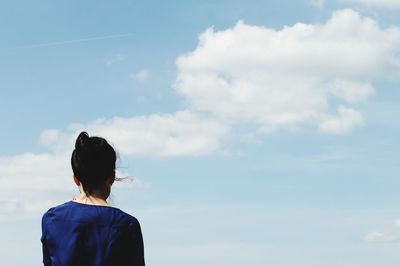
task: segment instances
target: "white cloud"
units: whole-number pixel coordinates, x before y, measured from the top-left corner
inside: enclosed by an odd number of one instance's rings
[[[29,189],[39,190],[50,183],[53,188],[55,184],[60,184],[56,187],[62,188],[62,185],[55,181],[52,177],[59,174],[66,174],[65,169],[67,169],[64,165],[69,165],[69,161],[65,155],[54,156],[54,154],[46,153],[40,154],[26,153],[10,157],[0,157],[0,171],[4,174],[0,181],[2,188],[10,188],[9,186],[17,186],[24,189],[26,185]],[[31,177],[36,182],[25,182],[26,180],[25,176]]]
[[[10,215],[19,217],[33,213],[42,213],[50,207],[72,199],[72,197],[79,194],[78,189],[72,181],[72,171],[70,163],[70,156],[74,145],[70,145],[68,152],[44,153],[39,154],[29,153],[24,153],[19,155],[7,157],[0,157],[0,170],[2,174],[0,177],[0,191],[2,195],[0,202],[0,217]],[[140,180],[132,177],[121,184],[115,183],[115,186],[141,188],[146,188],[150,185]],[[117,177],[125,177],[129,174],[117,170]]]
[[[344,107],[345,106],[339,106],[338,111],[338,116],[333,116],[325,118],[323,122],[318,126],[320,126],[320,130],[324,132],[328,132],[338,134],[342,134],[346,133],[351,130],[355,126],[363,124],[363,120],[361,114],[357,111],[353,109]]]
[[[72,124],[65,131],[52,129],[43,131],[37,140],[52,151],[38,154],[30,153],[24,153],[16,156],[0,157],[0,187],[3,198],[0,202],[0,213],[11,213],[16,210],[27,211],[44,211],[47,207],[66,200],[74,195],[72,179],[72,171],[70,167],[70,158],[74,145],[75,140],[80,131],[84,130],[93,136],[97,135],[105,138],[113,144],[118,152],[123,156],[135,155],[164,157],[171,156],[190,156],[203,155],[221,150],[220,141],[229,131],[228,127],[214,121],[203,118],[187,111],[183,111],[172,114],[153,114],[148,116],[124,117],[116,117],[109,119],[100,119],[84,124]],[[133,186],[143,186],[140,181],[135,180]]]
[[[56,129],[48,129],[46,130],[42,131],[39,137],[39,143],[43,144],[44,145],[49,145],[55,142],[59,139],[60,135],[60,131]]]
[[[374,94],[374,89],[372,84],[368,83],[354,82],[343,80],[334,80],[330,85],[329,90],[332,94],[349,102],[353,102],[362,101],[366,99]]]
[[[392,242],[397,240],[398,238],[396,234],[389,232],[381,232],[376,231],[368,233],[365,237],[365,240],[369,242]]]
[[[123,117],[116,117],[109,119],[100,119],[84,124],[72,124],[64,131],[45,130],[38,139],[42,144],[47,140],[48,146],[54,150],[61,152],[65,152],[70,151],[73,146],[75,139],[80,131],[86,131],[91,135],[98,135],[110,140],[122,155],[153,156],[159,157],[178,156],[193,156],[202,155],[215,152],[221,150],[220,142],[229,132],[229,127],[209,118],[205,118],[201,116],[188,111],[183,111],[172,114],[162,113],[145,116]]]
[[[390,229],[391,230],[379,231],[373,231],[365,235],[365,240],[369,242],[394,242],[398,240],[400,235],[399,236],[400,231],[398,229],[400,226],[400,219],[396,219],[393,223],[395,227]]]
[[[185,156],[202,155],[218,151],[220,148],[220,141],[229,131],[228,127],[210,119],[204,119],[188,111],[183,111],[172,114],[154,114],[147,116],[139,116],[127,118],[117,117],[110,119],[100,119],[84,125],[74,125],[73,135],[75,135],[81,130],[86,130],[93,135],[99,135],[111,140],[122,154],[129,155],[160,156]]]
[[[0,170],[2,174],[0,178],[0,183],[2,198],[0,202],[0,213],[5,214],[12,213],[17,210],[23,212],[38,211],[42,211],[53,204],[67,198],[72,194],[68,187],[73,187],[67,182],[72,182],[72,172],[69,168],[69,157],[65,154],[59,154],[45,153],[41,154],[26,153],[10,157],[0,157]]]
[[[72,172],[70,168],[70,158],[74,145],[75,140],[80,131],[85,130],[91,135],[103,136],[113,144],[122,157],[130,155],[155,156],[163,157],[170,156],[189,156],[202,155],[218,151],[220,147],[220,139],[228,132],[228,128],[213,121],[205,120],[188,112],[179,112],[174,114],[155,114],[148,116],[140,116],[128,118],[117,117],[110,119],[100,119],[84,124],[72,124],[65,131],[51,129],[43,131],[39,138],[39,142],[50,148],[51,152],[39,154],[27,153],[9,157],[0,157],[0,185],[3,198],[0,202],[0,213],[10,213],[18,209],[28,211],[45,211],[45,207],[64,201],[73,195]],[[143,182],[136,178],[132,183],[136,187],[144,187]],[[119,173],[118,176],[126,177],[127,173]]]
[[[150,71],[146,69],[142,69],[137,72],[130,75],[131,78],[140,82],[144,82],[149,80],[150,78]]]
[[[372,82],[400,72],[400,59],[397,52],[400,41],[400,30],[394,27],[381,29],[373,19],[361,16],[353,10],[347,9],[334,12],[331,18],[325,24],[304,24],[300,23],[278,30],[257,26],[248,25],[240,21],[232,28],[217,32],[211,27],[200,35],[198,47],[193,51],[179,57],[176,62],[179,73],[174,87],[186,99],[188,107],[192,110],[210,113],[220,119],[234,123],[253,121],[263,129],[270,130],[284,127],[289,128],[304,125],[315,125],[324,132],[337,133],[347,132],[356,126],[361,125],[362,115],[352,107],[339,107],[355,102],[365,100],[374,93]],[[331,102],[338,102],[337,107]],[[336,109],[337,113],[330,112]]]
[[[400,0],[340,0],[340,2],[354,3],[359,4],[370,6],[380,7],[389,8],[399,8],[400,6]]]

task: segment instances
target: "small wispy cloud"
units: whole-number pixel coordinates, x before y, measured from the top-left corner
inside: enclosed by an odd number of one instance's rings
[[[87,42],[94,41],[109,39],[125,38],[128,37],[132,36],[134,34],[129,33],[125,33],[123,34],[117,34],[111,35],[101,36],[86,38],[77,39],[60,41],[51,42],[35,44],[25,45],[12,47],[8,49],[10,50],[25,49],[36,48],[45,47],[63,45],[75,43]]]
[[[310,0],[310,4],[314,6],[319,8],[323,8],[325,4],[325,0]]]
[[[379,242],[383,243],[388,242],[396,242],[400,240],[400,233],[398,229],[400,228],[400,219],[396,219],[393,223],[396,228],[392,228],[389,230],[383,230],[385,231],[378,230],[372,231],[366,234],[364,238],[365,241],[370,242]]]
[[[392,242],[397,240],[398,238],[398,237],[395,233],[389,232],[384,232],[374,231],[369,233],[365,236],[365,240],[368,242]]]
[[[114,55],[113,55],[109,57],[105,60],[106,65],[111,65],[118,62],[126,60],[127,56],[126,56],[122,54],[116,54]]]
[[[140,96],[136,99],[136,103],[140,104],[145,102],[146,100],[147,99],[143,96]]]
[[[130,79],[131,78],[138,81],[143,82],[148,81],[150,78],[150,71],[146,69],[142,69],[135,73],[133,73],[130,75]]]

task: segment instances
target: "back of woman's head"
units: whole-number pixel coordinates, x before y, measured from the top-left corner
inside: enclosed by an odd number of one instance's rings
[[[81,132],[76,140],[75,147],[71,157],[71,163],[74,175],[81,182],[86,193],[89,194],[96,188],[104,184],[107,179],[115,175],[116,157],[116,153],[113,147],[103,138],[94,136],[90,137],[87,132]]]

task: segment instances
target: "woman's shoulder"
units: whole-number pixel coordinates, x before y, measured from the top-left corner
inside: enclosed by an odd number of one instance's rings
[[[120,210],[121,220],[121,224],[124,225],[131,226],[133,224],[139,223],[138,219],[134,216],[124,211]]]
[[[42,216],[42,222],[51,219],[56,219],[82,221],[86,220],[90,221],[92,217],[96,217],[96,220],[106,222],[106,220],[113,219],[113,226],[130,226],[133,224],[139,223],[136,217],[118,208],[110,206],[91,205],[77,202],[71,200],[48,209]],[[103,217],[103,219],[99,219],[99,215]]]
[[[42,219],[44,219],[55,215],[65,210],[70,204],[70,202],[64,202],[64,203],[54,206],[50,208],[43,214]]]

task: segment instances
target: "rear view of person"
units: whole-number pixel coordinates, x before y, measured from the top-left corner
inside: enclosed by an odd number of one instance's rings
[[[80,191],[80,196],[48,210],[42,217],[42,234],[41,238],[43,254],[43,265],[72,266],[145,266],[142,234],[140,225],[137,219],[117,208],[110,206],[107,201],[111,191],[111,187],[115,179],[116,151],[105,139],[98,137],[91,137],[85,132],[81,132],[78,137],[71,158],[72,169],[74,174],[73,179]]]

